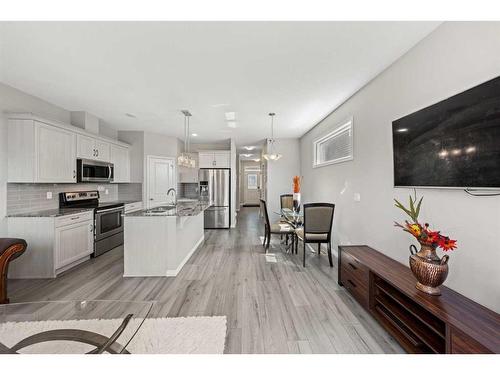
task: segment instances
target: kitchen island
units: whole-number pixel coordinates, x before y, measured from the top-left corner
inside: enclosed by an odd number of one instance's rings
[[[175,205],[157,207],[152,209],[138,211],[125,215],[124,246],[124,277],[167,276],[176,276],[194,252],[204,240],[204,211],[209,205],[196,201],[194,202],[179,202]]]

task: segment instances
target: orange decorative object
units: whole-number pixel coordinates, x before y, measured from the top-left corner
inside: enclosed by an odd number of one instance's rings
[[[300,191],[300,176],[294,176],[293,179],[293,193],[299,193]]]

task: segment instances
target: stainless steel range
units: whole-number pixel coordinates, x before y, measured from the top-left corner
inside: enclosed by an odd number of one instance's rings
[[[99,191],[82,191],[80,192],[64,192],[59,195],[60,208],[94,208],[94,250],[93,257],[96,257],[114,248],[123,244],[124,238],[124,225],[123,221],[124,209],[124,204],[119,202],[99,202]]]

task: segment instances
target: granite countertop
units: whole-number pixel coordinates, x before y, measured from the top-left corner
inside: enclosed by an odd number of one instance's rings
[[[10,214],[6,217],[57,217],[69,215],[76,214],[84,212],[93,211],[93,208],[55,208],[57,209],[42,210],[23,213]]]
[[[167,205],[158,207],[151,209],[141,210],[126,214],[127,217],[162,216],[195,216],[208,208],[209,204],[204,201],[183,201],[177,202],[177,206],[171,205]]]

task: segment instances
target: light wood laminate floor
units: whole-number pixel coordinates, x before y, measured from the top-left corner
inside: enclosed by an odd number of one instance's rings
[[[86,262],[55,279],[47,280],[9,280],[9,292],[12,303],[28,301],[96,299],[156,301],[153,315],[165,317],[226,315],[227,319],[226,353],[401,353],[402,349],[337,283],[337,267],[329,268],[327,256],[308,253],[306,269],[301,266],[301,255],[288,254],[281,248],[279,238],[272,240],[270,252],[276,256],[266,257],[261,243],[263,231],[257,208],[245,207],[239,211],[237,228],[229,230],[206,230],[205,241],[175,278],[152,277],[144,278],[123,278],[123,254],[119,248]]]

